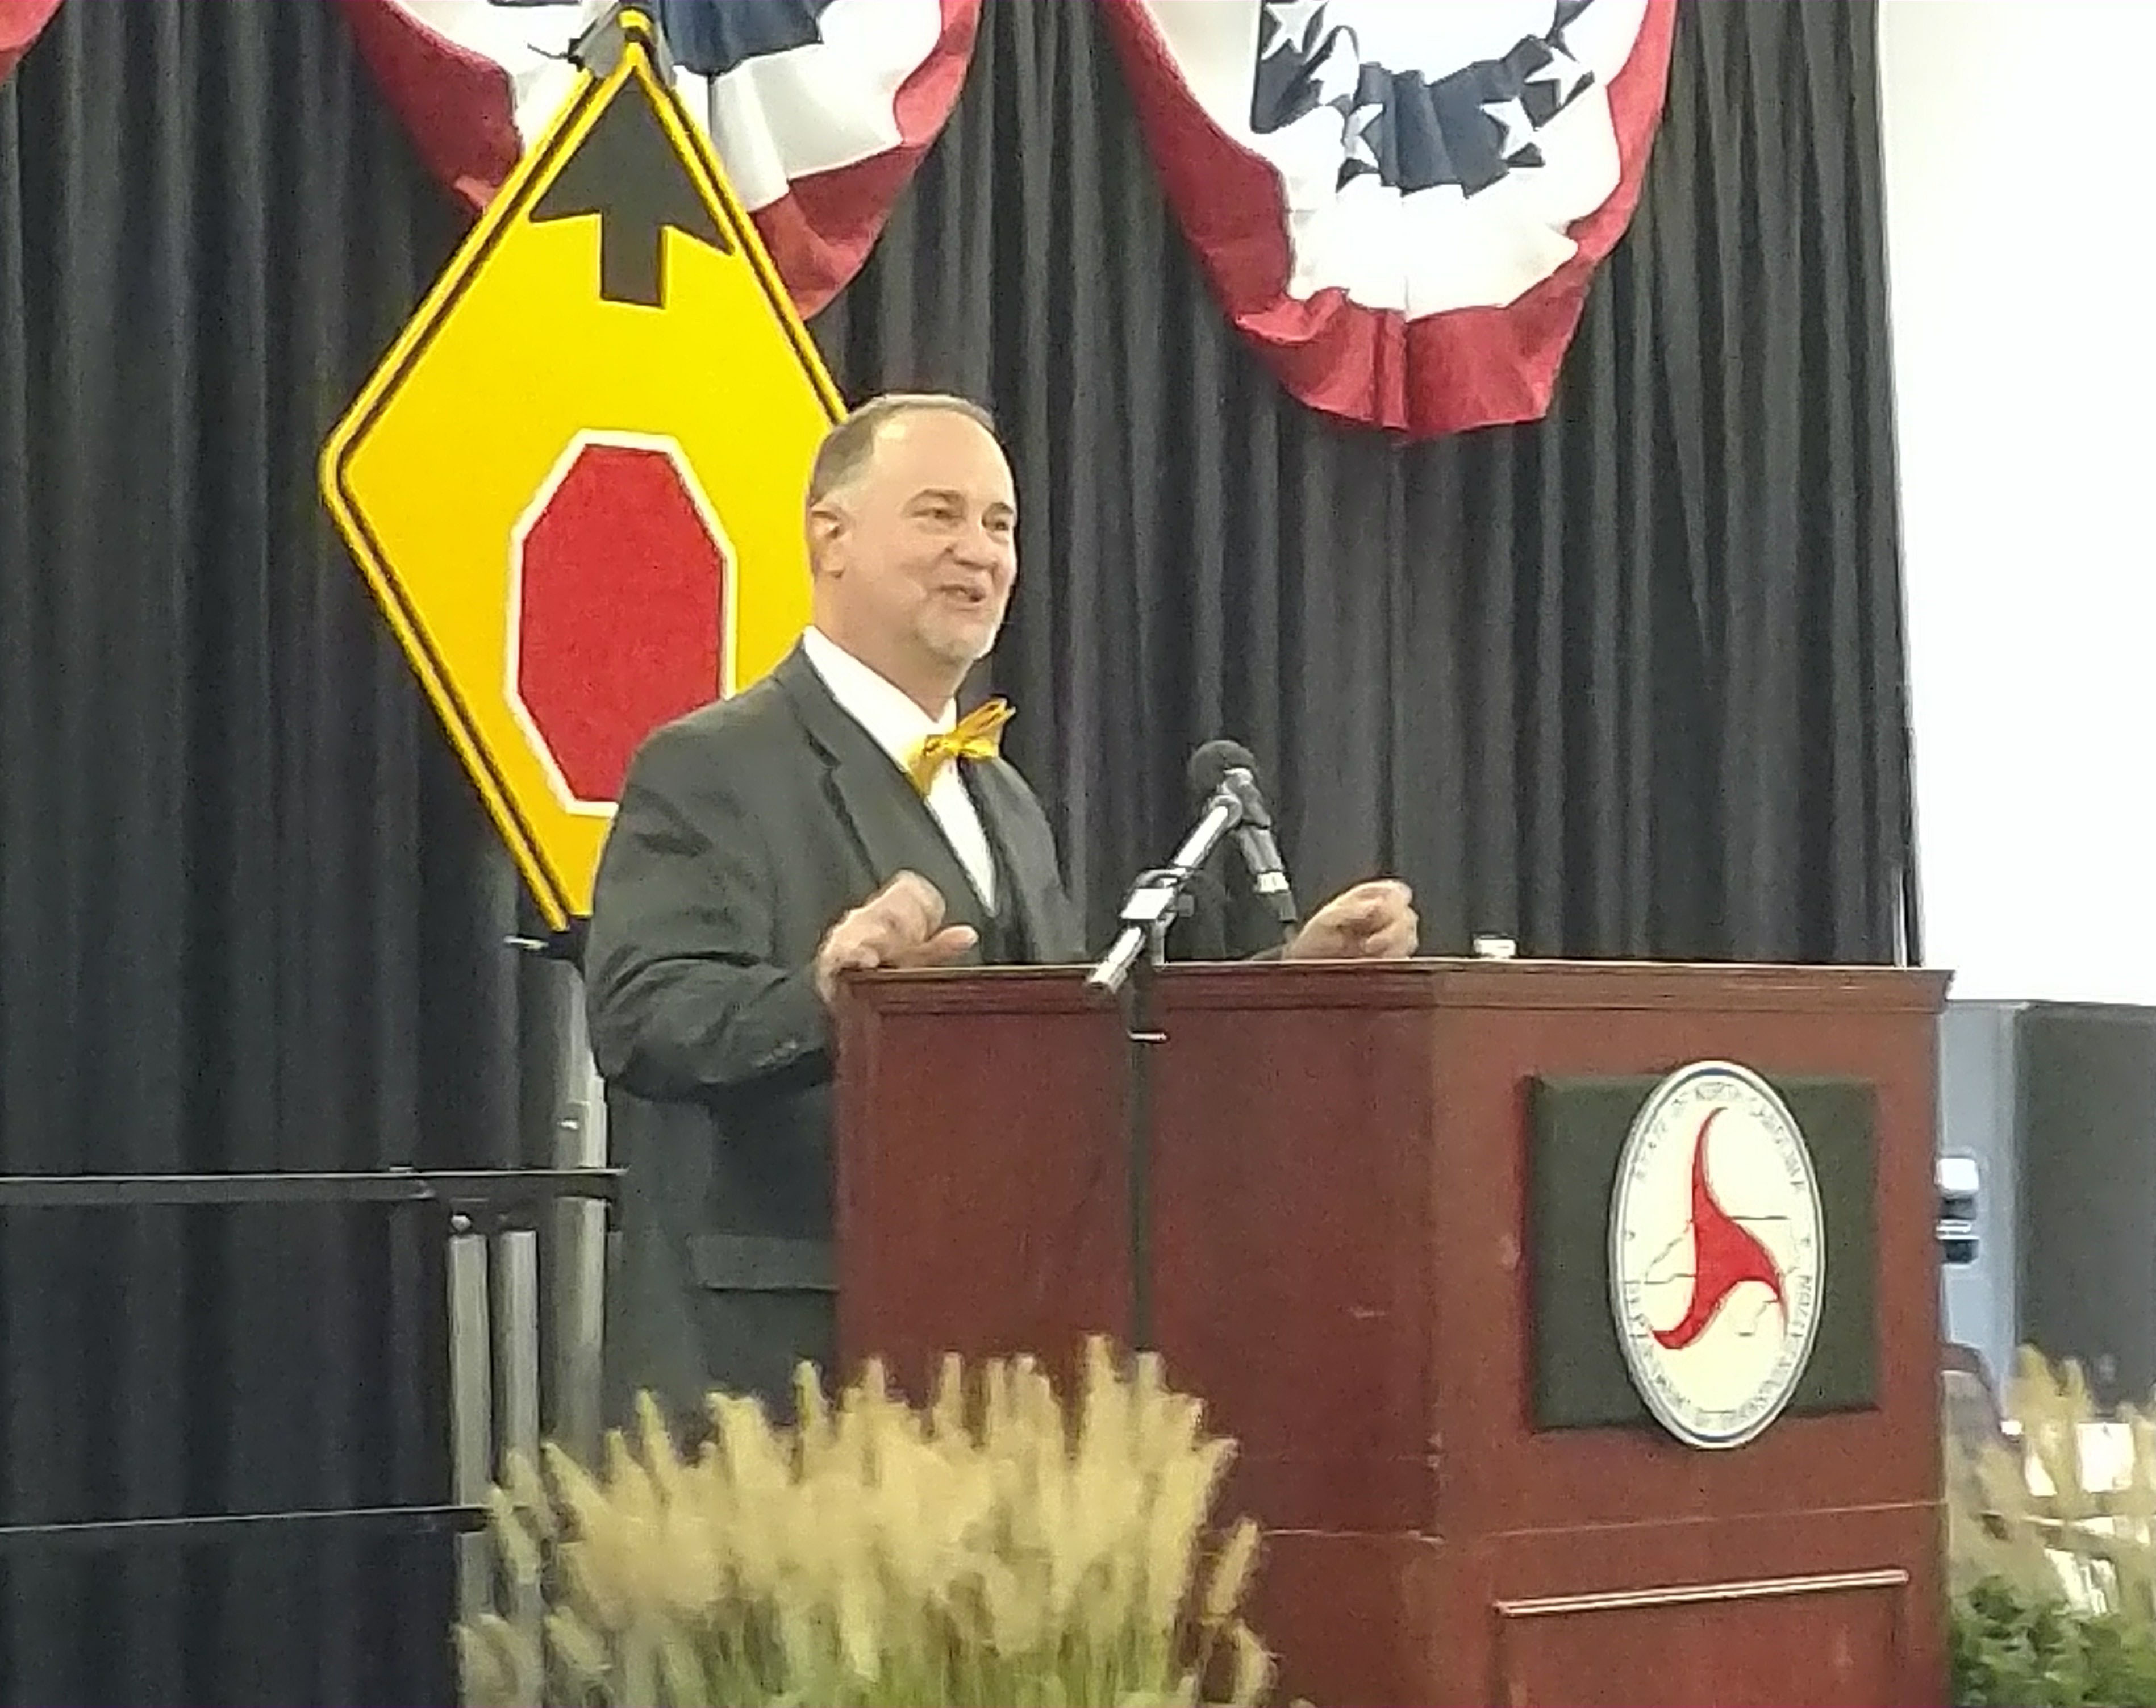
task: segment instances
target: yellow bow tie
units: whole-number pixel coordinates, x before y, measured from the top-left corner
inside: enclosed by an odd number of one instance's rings
[[[945,763],[956,759],[981,759],[998,757],[1001,728],[1013,714],[1013,707],[998,697],[987,701],[959,720],[951,731],[932,733],[916,748],[907,764],[907,771],[921,794],[926,796]]]

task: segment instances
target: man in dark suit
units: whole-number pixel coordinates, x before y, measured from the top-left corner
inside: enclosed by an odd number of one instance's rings
[[[814,625],[769,677],[654,732],[634,759],[598,869],[585,956],[591,1045],[608,1088],[614,1160],[624,1171],[622,1270],[609,1291],[608,1387],[617,1416],[637,1388],[650,1387],[677,1417],[695,1417],[711,1387],[783,1400],[800,1358],[832,1368],[832,1003],[838,980],[852,970],[955,964],[1062,964],[1088,959],[1045,812],[1023,778],[995,753],[1001,702],[957,717],[956,692],[996,640],[1017,572],[1014,481],[985,411],[953,397],[892,395],[866,404],[832,430],[814,461],[806,507]],[[1353,888],[1319,909],[1281,954],[1312,959],[1405,956],[1415,947],[1416,920],[1404,885],[1382,880]]]

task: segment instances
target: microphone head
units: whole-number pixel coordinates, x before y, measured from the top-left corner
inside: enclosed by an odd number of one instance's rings
[[[1193,796],[1209,797],[1234,770],[1241,769],[1255,780],[1259,774],[1256,761],[1247,748],[1232,740],[1217,739],[1203,743],[1192,755],[1187,769],[1187,778]]]

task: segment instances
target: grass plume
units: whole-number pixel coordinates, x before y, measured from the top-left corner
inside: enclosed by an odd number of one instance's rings
[[[550,1445],[542,1468],[512,1462],[490,1503],[490,1524],[509,1578],[542,1587],[547,1610],[540,1641],[492,1614],[457,1633],[467,1700],[480,1708],[534,1703],[717,1705],[1060,1708],[1259,1703],[1271,1685],[1274,1659],[1240,1614],[1260,1553],[1257,1526],[1245,1520],[1210,1547],[1210,1515],[1233,1446],[1204,1434],[1199,1403],[1170,1389],[1152,1354],[1123,1366],[1099,1339],[1088,1344],[1081,1393],[1069,1407],[1032,1359],[988,1361],[970,1382],[958,1360],[946,1360],[930,1405],[916,1411],[893,1395],[878,1364],[834,1400],[804,1366],[793,1427],[778,1429],[755,1401],[714,1396],[710,1436],[692,1460],[681,1457],[648,1397],[634,1436],[613,1431],[595,1471]]]

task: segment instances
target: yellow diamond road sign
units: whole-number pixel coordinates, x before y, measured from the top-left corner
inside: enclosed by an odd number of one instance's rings
[[[547,918],[557,930],[588,910],[593,875],[630,752],[655,725],[759,677],[786,653],[808,620],[808,594],[800,505],[814,448],[843,407],[750,222],[726,186],[709,143],[655,69],[648,20],[624,11],[620,61],[603,77],[585,73],[557,120],[527,152],[323,449],[325,499]]]

